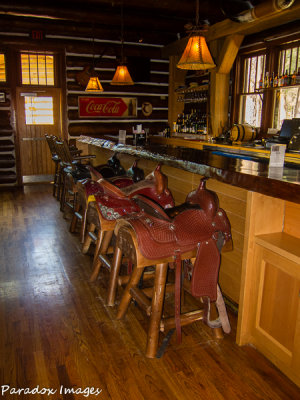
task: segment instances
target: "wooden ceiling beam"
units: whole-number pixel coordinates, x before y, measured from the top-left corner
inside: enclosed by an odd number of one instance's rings
[[[240,23],[234,22],[228,19],[221,22],[215,24],[210,27],[207,34],[207,41],[215,40],[221,38],[225,36],[236,34],[247,35],[259,32],[294,21],[300,18],[300,2],[298,1],[292,6],[288,9],[278,12],[274,12],[267,15],[261,17],[251,22]]]
[[[223,38],[227,36],[238,34],[239,35],[248,35],[259,32],[295,21],[295,20],[300,19],[300,0],[293,5],[293,6],[286,10],[269,14],[251,22],[240,23],[234,22],[228,19],[217,23],[211,26],[205,36],[208,42]],[[165,46],[162,50],[163,57],[167,58],[172,55],[180,54],[184,51],[188,38],[184,38]]]
[[[229,74],[230,71],[236,58],[238,51],[244,38],[244,35],[239,34],[235,34],[235,35],[228,36],[226,37],[220,54],[218,58],[217,64],[217,68],[216,73],[227,74]]]

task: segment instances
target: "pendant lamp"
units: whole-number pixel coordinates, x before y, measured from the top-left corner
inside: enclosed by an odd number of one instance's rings
[[[85,90],[87,92],[103,92],[104,90],[97,76],[96,75],[92,75],[94,76],[91,76]]]
[[[93,53],[93,67],[92,72],[85,90],[87,92],[103,92],[104,90],[100,82],[96,73],[95,72],[95,63],[94,58],[95,54],[94,49],[94,33],[93,35],[93,49],[92,47]]]
[[[188,42],[184,51],[177,65],[177,68],[191,70],[204,70],[216,67],[207,45],[204,35],[203,35],[206,30],[207,32],[207,25],[199,25],[199,0],[196,0],[196,25],[192,28]]]
[[[134,83],[131,77],[127,67],[125,64],[124,51],[124,28],[123,7],[123,3],[122,1],[121,8],[121,62],[119,66],[118,66],[116,70],[113,78],[110,84],[113,85],[134,85]]]

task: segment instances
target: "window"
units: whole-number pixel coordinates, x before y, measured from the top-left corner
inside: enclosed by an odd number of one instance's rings
[[[6,82],[6,72],[5,59],[5,55],[2,53],[0,53],[0,82]]]
[[[256,56],[245,58],[244,63],[243,86],[241,97],[240,108],[240,119],[239,123],[246,123],[259,128],[261,121],[262,110],[263,96],[258,91],[260,86],[260,82],[264,77],[265,55]]]
[[[25,96],[24,101],[25,99],[25,117],[26,125],[47,125],[45,124],[54,125],[53,108],[53,97],[43,97]]]
[[[279,56],[279,69],[278,76],[285,77],[288,85],[280,89],[276,90],[275,97],[275,103],[273,125],[274,128],[280,129],[281,126],[284,119],[290,119],[300,117],[300,87],[293,87],[294,82],[294,78],[297,74],[298,70],[300,67],[300,46],[281,50]]]
[[[21,53],[21,67],[22,85],[35,85],[54,86],[54,55],[31,53]]]
[[[300,118],[300,87],[299,83],[300,69],[300,45],[299,34],[286,44],[283,38],[274,38],[272,35],[263,42],[257,42],[253,44],[253,51],[250,45],[246,45],[244,50],[241,51],[236,63],[237,67],[236,71],[238,79],[235,84],[236,96],[234,96],[233,118],[232,123],[247,123],[260,129],[262,134],[266,134],[269,127],[272,128],[280,129],[284,119]]]

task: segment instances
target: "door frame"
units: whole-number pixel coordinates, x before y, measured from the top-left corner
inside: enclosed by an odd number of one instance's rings
[[[22,87],[24,90],[29,92],[30,90],[37,91],[49,88],[55,88],[60,89],[60,114],[61,138],[68,140],[67,110],[66,95],[67,88],[66,75],[65,48],[63,44],[59,44],[55,47],[51,44],[42,43],[42,46],[33,45],[32,42],[28,42],[28,44],[13,46],[8,51],[10,63],[10,71],[12,95],[11,99],[12,105],[12,125],[15,131],[15,140],[18,184],[23,185],[22,179],[20,145],[20,140],[17,122],[17,114],[18,110],[17,105],[17,88]],[[38,53],[52,53],[55,57],[55,86],[46,86],[22,85],[21,80],[21,72],[20,53],[23,51],[30,51]]]

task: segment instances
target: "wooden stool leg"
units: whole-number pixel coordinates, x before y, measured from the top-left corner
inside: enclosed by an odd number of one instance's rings
[[[99,258],[100,255],[106,255],[110,244],[112,239],[113,231],[101,231],[100,234],[99,242],[98,246],[96,246],[95,254],[93,264],[93,271],[90,280],[92,282],[96,280],[101,266],[102,264],[101,260]],[[100,250],[97,249],[100,247]]]
[[[56,198],[59,202],[61,197],[62,180],[62,168],[59,162],[58,167],[58,172],[57,187]]]
[[[65,184],[65,180],[63,175],[62,177],[62,184],[61,188],[60,205],[60,211],[64,212],[65,196],[65,191],[66,193]]]
[[[166,282],[168,267],[168,263],[156,264],[156,269],[154,286],[154,290],[152,300],[150,322],[148,330],[147,342],[146,353],[146,357],[151,358],[155,358],[157,352],[159,335],[160,327],[160,323],[162,314],[165,291]]]
[[[132,274],[131,273],[130,279],[125,289],[119,306],[117,315],[116,319],[121,319],[125,315],[129,305],[132,297],[130,292],[132,287],[133,287],[137,286],[144,270],[144,268],[140,268],[134,267]]]
[[[74,233],[76,228],[78,217],[77,219],[76,212],[78,213],[80,209],[80,205],[78,202],[75,206],[74,212],[71,222],[69,231],[72,233]]]
[[[85,236],[84,242],[82,248],[82,253],[85,254],[88,252],[90,245],[92,241],[92,239],[89,234],[89,232],[93,233],[94,232],[96,227],[95,226],[92,222],[89,226],[88,230]]]
[[[101,262],[98,257],[97,260],[94,256],[93,266],[93,270],[92,274],[90,278],[90,282],[94,282],[97,278],[101,266]],[[101,245],[104,238],[105,233],[101,228],[98,233],[98,238],[97,238],[95,254],[97,253],[99,256],[99,251],[96,250],[99,248],[101,248]]]
[[[100,241],[99,239],[99,244],[96,244],[95,254],[94,255],[94,261],[92,262],[96,263],[99,259],[99,255],[102,254],[107,254],[107,251],[111,242],[112,237],[113,235],[113,231],[104,231],[104,236],[102,240]]]
[[[58,161],[56,161],[55,164],[54,182],[53,185],[53,196],[56,197],[57,188],[58,184]]]
[[[113,264],[112,262],[112,268],[110,272],[109,289],[108,288],[107,305],[110,306],[114,306],[115,302],[116,293],[117,285],[117,281],[120,271],[121,264],[122,258],[122,252],[121,250],[117,245],[114,252]]]
[[[84,241],[86,226],[86,219],[87,211],[87,207],[85,207],[85,208],[82,212],[82,217],[80,233],[80,243],[83,243]]]

